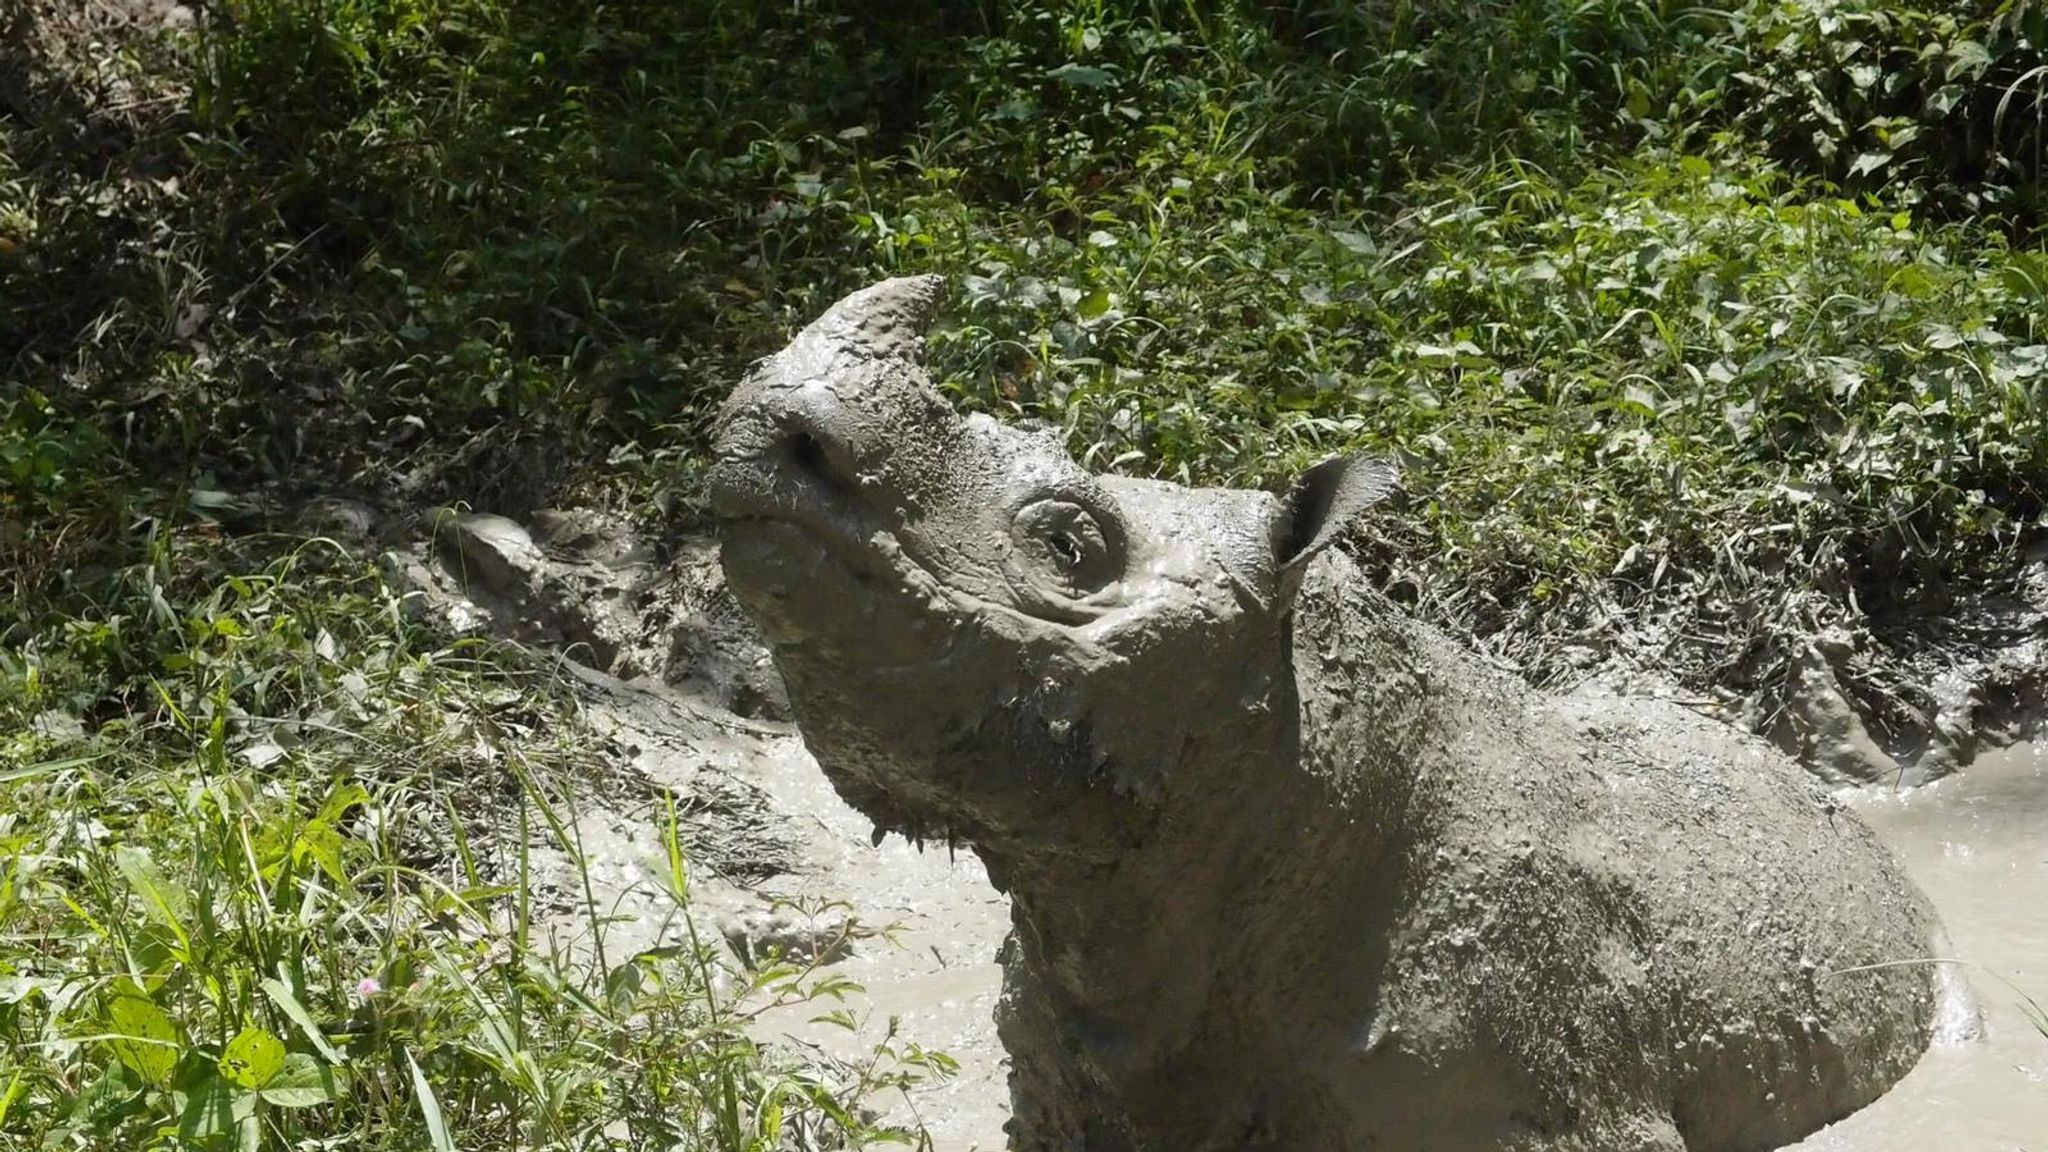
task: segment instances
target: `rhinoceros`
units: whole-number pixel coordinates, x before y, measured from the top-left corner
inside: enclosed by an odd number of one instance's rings
[[[1011,1063],[1010,1147],[1021,1152],[1465,1152],[1747,1152],[1785,1145],[1872,1101],[1911,1068],[1935,1034],[1945,981],[1926,959],[1937,927],[1926,900],[1862,822],[1768,744],[1672,704],[1539,694],[1396,608],[1338,543],[1351,519],[1395,486],[1386,465],[1351,456],[1323,462],[1279,494],[1089,474],[1057,434],[956,412],[920,366],[941,280],[894,278],[847,296],[749,374],[719,412],[709,486],[730,586],[769,642],[805,742],[842,795],[883,829],[970,845],[1014,905],[997,1026]]]

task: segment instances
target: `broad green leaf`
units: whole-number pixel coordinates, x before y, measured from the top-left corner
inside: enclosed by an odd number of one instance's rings
[[[122,1064],[116,1063],[111,1065],[74,1100],[70,1112],[70,1122],[81,1130],[103,1130],[113,1124],[113,1119],[142,1086],[131,1078],[133,1074]]]
[[[177,1028],[168,1015],[131,979],[123,977],[115,981],[105,996],[104,1009],[107,1031],[121,1038],[111,1041],[112,1050],[121,1062],[146,1080],[158,1084],[167,1084],[177,1064],[181,1047]]]
[[[255,1026],[244,1029],[229,1042],[218,1061],[219,1072],[230,1084],[247,1089],[263,1088],[284,1069],[286,1052],[281,1040],[266,1030]]]
[[[0,1092],[0,1129],[5,1127],[8,1113],[15,1102],[27,1090],[23,1071],[17,1069],[12,1075],[6,1089]]]
[[[1359,232],[1341,229],[1330,230],[1331,237],[1346,250],[1356,254],[1369,255],[1377,252],[1378,248],[1369,236]]]
[[[51,990],[60,984],[56,979],[31,977],[13,974],[0,974],[0,1005],[8,1006],[24,1003],[31,997],[47,998]]]
[[[1950,62],[1946,71],[1945,79],[1952,81],[1960,79],[1974,79],[1982,75],[1992,62],[1992,53],[1985,44],[1972,40],[1959,40],[1951,45],[1949,50]]]
[[[1630,116],[1640,119],[1647,117],[1651,109],[1651,97],[1647,88],[1639,81],[1633,81],[1629,84],[1624,103],[1625,109]]]
[[[1113,81],[1113,75],[1105,69],[1071,63],[1067,63],[1051,70],[1048,75],[1064,84],[1076,87],[1089,88],[1107,88]]]
[[[114,850],[115,865],[143,903],[146,914],[178,935],[181,944],[189,944],[189,938],[185,925],[188,905],[185,892],[165,879],[148,849],[125,844]]]
[[[147,924],[136,931],[130,940],[130,952],[133,959],[143,970],[144,986],[152,991],[174,972],[185,952],[184,943],[175,931],[163,924]]]
[[[2020,252],[2008,257],[2003,277],[2007,290],[2024,301],[2036,302],[2048,296],[2048,258],[2036,253]]]
[[[259,1091],[261,1098],[272,1105],[285,1108],[300,1108],[330,1103],[341,1097],[342,1079],[338,1070],[305,1053],[293,1053],[287,1056],[283,1070]]]
[[[234,1099],[229,1085],[218,1076],[207,1076],[200,1084],[184,1096],[177,1129],[179,1137],[189,1143],[204,1143],[219,1139],[235,1130]]]
[[[354,808],[369,803],[371,796],[360,784],[348,782],[336,785],[322,805],[315,819],[331,824],[339,820]]]
[[[325,819],[316,819],[307,823],[300,832],[295,847],[295,857],[310,857],[334,884],[345,891],[352,890],[342,862],[343,837]]]
[[[292,832],[282,822],[268,822],[254,829],[249,837],[249,850],[256,861],[262,877],[267,881],[275,881],[279,875],[283,865],[296,843],[296,839],[288,839]]]

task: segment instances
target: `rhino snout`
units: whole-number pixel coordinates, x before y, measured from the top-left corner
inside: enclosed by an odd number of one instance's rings
[[[858,491],[861,471],[858,457],[844,435],[833,429],[839,406],[827,389],[814,385],[757,388],[748,406],[727,412],[717,435],[709,493],[714,514],[724,519],[781,518],[836,511]]]

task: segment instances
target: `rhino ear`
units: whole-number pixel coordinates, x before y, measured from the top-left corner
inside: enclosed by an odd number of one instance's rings
[[[1388,497],[1398,487],[1398,472],[1391,462],[1378,458],[1349,455],[1329,458],[1308,469],[1295,481],[1275,522],[1274,543],[1282,590],[1290,595],[1310,560],[1336,540],[1346,526],[1362,511]]]

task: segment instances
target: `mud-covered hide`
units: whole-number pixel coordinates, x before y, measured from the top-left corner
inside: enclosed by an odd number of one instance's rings
[[[1238,1152],[1249,1149],[1744,1152],[1787,1144],[1870,1101],[1909,1069],[1934,1035],[1945,984],[1926,964],[1937,930],[1925,902],[1865,827],[1770,746],[1667,704],[1541,697],[1399,612],[1332,541],[1392,486],[1383,464],[1344,457],[1316,466],[1283,493],[1207,489],[1088,475],[1053,436],[954,412],[924,375],[921,338],[941,285],[923,278],[886,282],[842,300],[737,388],[721,418],[712,487],[730,585],[769,643],[806,741],[840,791],[880,826],[971,845],[1014,901],[999,1027],[1012,1060],[1012,1147],[1023,1152]]]

